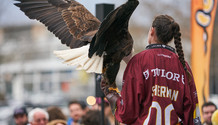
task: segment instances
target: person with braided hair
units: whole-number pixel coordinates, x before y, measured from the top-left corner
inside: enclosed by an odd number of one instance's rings
[[[120,95],[115,91],[109,89],[109,86],[103,78],[101,84],[101,88],[109,102],[111,106],[113,112],[118,122],[124,123],[128,125],[172,125],[181,124],[187,125],[200,124],[200,117],[196,116],[198,107],[197,108],[198,102],[197,93],[192,73],[190,68],[188,64],[185,60],[181,41],[181,36],[179,24],[171,17],[167,15],[158,15],[154,20],[148,34],[148,42],[149,44],[144,51],[141,52],[132,57],[128,63],[124,73],[123,80],[122,90]],[[175,49],[168,45],[174,39]]]

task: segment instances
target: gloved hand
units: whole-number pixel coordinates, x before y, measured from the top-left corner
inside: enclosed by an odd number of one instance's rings
[[[101,89],[105,95],[105,96],[110,104],[111,108],[113,114],[115,114],[116,106],[116,102],[120,96],[119,95],[115,90],[109,90],[109,86],[106,82],[104,78],[105,77],[102,77],[101,84]]]

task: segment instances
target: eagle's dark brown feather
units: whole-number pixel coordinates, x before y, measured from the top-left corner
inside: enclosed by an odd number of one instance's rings
[[[21,3],[15,3],[15,5],[19,7],[30,19],[36,19],[43,23],[48,29],[50,31],[55,34],[55,36],[59,38],[60,39],[62,44],[65,44],[71,48],[77,48],[85,45],[89,43],[94,35],[97,31],[100,25],[100,21],[95,17],[82,5],[75,1],[59,0],[16,0],[20,2]]]
[[[100,56],[104,55],[103,68],[103,73],[107,81],[113,86],[115,86],[115,82],[114,82],[120,66],[120,63],[123,58],[131,53],[133,46],[133,40],[128,30],[128,25],[130,17],[136,8],[139,3],[138,0],[129,0],[124,4],[119,7],[115,10],[110,13],[102,23],[87,10],[84,6],[77,2],[73,0],[16,0],[21,3],[15,3],[29,18],[38,20],[47,26],[49,31],[54,32],[55,36],[62,40],[61,42],[72,48],[77,48],[85,45],[91,42],[88,56],[91,58],[95,53]]]
[[[92,56],[96,51],[97,55],[99,55],[101,56],[105,50],[107,54],[110,54],[112,52],[107,50],[111,50],[116,51],[126,46],[128,46],[127,44],[134,42],[128,30],[128,27],[129,19],[135,9],[139,3],[138,0],[130,0],[126,3],[124,4],[119,7],[115,10],[111,12],[101,24],[99,29],[97,33],[96,34],[96,39],[93,39],[91,43],[91,46],[89,52],[89,57],[93,57]],[[128,42],[125,41],[128,40]]]
[[[96,19],[93,15],[87,14],[89,13],[88,10],[84,9],[84,7],[80,6],[78,6],[73,8],[71,7],[67,10],[62,11],[63,18],[68,26],[72,35],[73,33],[77,38],[81,39],[81,37],[88,33],[86,32],[94,31],[98,32],[97,31],[99,27],[100,21]],[[79,11],[80,13],[77,12]],[[76,29],[78,30],[75,30]],[[92,35],[93,37],[93,34]]]
[[[105,73],[104,74],[107,82],[114,87],[116,86],[115,81],[120,65],[121,60],[122,61],[123,57],[127,56],[131,53],[133,46],[133,40],[128,30],[128,25],[130,17],[138,5],[139,4],[138,0],[128,0],[127,2],[119,7],[115,10],[110,13],[102,23],[98,31],[95,36],[92,40],[89,51],[89,57],[92,57],[93,54],[96,53],[96,55],[102,56],[103,52],[105,52],[104,59],[103,68],[105,69]]]

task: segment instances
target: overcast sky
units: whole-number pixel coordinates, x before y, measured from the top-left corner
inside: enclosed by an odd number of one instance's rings
[[[140,1],[140,3],[136,10],[133,14],[131,20],[137,24],[144,26],[150,24],[154,16],[158,14],[168,14],[172,15],[175,19],[178,17],[180,18],[184,16],[190,16],[190,0],[142,0],[138,0]],[[23,12],[19,10],[19,8],[12,4],[18,1],[10,0],[1,0],[0,9],[0,28],[3,27],[21,25],[28,25],[31,23],[36,23],[37,21],[30,20],[27,16],[25,16]],[[115,4],[115,8],[122,4],[126,2],[128,0],[76,0],[85,6],[89,11],[95,15],[95,6],[96,4],[105,3]],[[180,15],[176,14],[172,14],[175,13],[175,9],[180,12]],[[173,7],[171,8],[164,8],[166,7]],[[177,19],[180,20],[182,19]]]
[[[17,2],[16,1],[10,0],[1,0],[0,9],[0,27],[11,26],[16,25],[20,25],[34,23],[34,21],[32,21],[25,16],[23,12],[19,10],[20,9],[12,4]],[[106,3],[115,4],[115,8],[116,7],[120,5],[126,1],[124,0],[89,0],[89,2],[86,1],[88,0],[79,0],[79,2],[85,6],[91,13],[95,14],[95,5],[101,3]]]

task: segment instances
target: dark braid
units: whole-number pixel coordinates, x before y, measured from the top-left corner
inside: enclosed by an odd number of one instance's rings
[[[173,18],[167,15],[161,15],[156,17],[152,24],[152,28],[153,26],[155,29],[158,40],[159,41],[164,44],[167,44],[174,38],[175,47],[179,57],[179,59],[182,64],[185,71],[188,76],[189,82],[192,78],[191,74],[187,69],[184,57],[184,55],[182,47],[181,38],[180,28],[178,24],[178,23],[175,22]]]
[[[185,70],[186,69],[187,69],[185,64],[184,55],[181,42],[181,38],[179,37],[181,37],[180,28],[178,24],[174,22],[173,27],[174,37],[174,41],[175,47],[179,57],[179,59],[182,64]]]
[[[182,48],[181,37],[180,28],[179,26],[175,21],[172,25],[174,37],[174,41],[175,47],[179,57],[180,62],[182,63],[183,67],[185,70],[188,77],[189,82],[190,81],[192,77],[190,72],[188,70],[186,66],[186,63],[184,57],[184,53]]]

